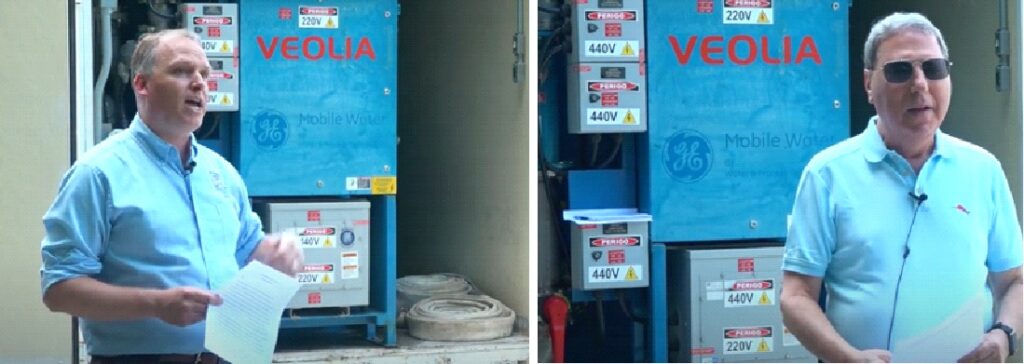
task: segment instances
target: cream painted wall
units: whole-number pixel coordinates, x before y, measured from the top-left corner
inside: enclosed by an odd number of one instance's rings
[[[41,304],[39,278],[40,257],[39,246],[42,235],[41,217],[52,201],[58,182],[70,161],[70,94],[67,16],[67,1],[63,0],[0,2],[0,47],[5,53],[0,59],[0,143],[0,250],[4,256],[0,271],[3,281],[3,298],[0,302],[0,363],[70,363],[70,319],[68,315],[51,313]]]
[[[932,1],[915,0],[912,6],[928,12],[932,19],[944,32],[955,66],[953,97],[948,117],[942,127],[944,131],[984,147],[1000,160],[1010,183],[1018,210],[1018,218],[1023,218],[1024,201],[1022,197],[1022,125],[1021,114],[1022,100],[1021,79],[1022,71],[1011,61],[1014,83],[1009,92],[996,93],[994,71],[997,59],[994,48],[994,34],[998,24],[996,1],[955,1],[940,6]],[[1018,8],[1020,2],[1011,0],[1009,26],[1012,38],[1021,37],[1021,28]],[[1012,59],[1019,59],[1022,50],[1013,46]]]
[[[453,272],[467,275],[483,291],[500,300],[524,317],[528,314],[530,293],[528,289],[529,266],[528,205],[528,87],[534,87],[524,74],[519,84],[512,82],[512,38],[516,28],[516,1],[433,0],[403,2],[399,30],[399,123],[398,254],[399,275]]]

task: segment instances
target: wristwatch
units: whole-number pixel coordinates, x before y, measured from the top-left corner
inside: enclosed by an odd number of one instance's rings
[[[1008,338],[1009,357],[1015,354],[1015,345],[1017,334],[1013,328],[1000,322],[996,322],[990,329],[989,332],[996,329],[1002,330],[1007,336]]]

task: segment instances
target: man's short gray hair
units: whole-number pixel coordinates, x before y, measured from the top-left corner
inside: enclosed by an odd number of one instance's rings
[[[148,75],[152,72],[155,60],[155,53],[160,43],[167,39],[182,37],[196,41],[198,43],[201,41],[198,35],[183,29],[167,29],[154,33],[147,33],[142,36],[131,58],[131,65],[132,77],[139,74]]]
[[[878,50],[879,47],[883,41],[895,35],[907,32],[912,31],[934,36],[938,43],[944,58],[949,59],[948,49],[940,30],[933,25],[926,17],[918,13],[906,13],[896,12],[880,20],[873,25],[865,43],[864,52],[864,65],[865,69],[874,69]]]

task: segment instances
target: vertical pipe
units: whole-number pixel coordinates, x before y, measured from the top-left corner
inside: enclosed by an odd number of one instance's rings
[[[999,26],[996,32],[996,54],[998,58],[998,63],[996,67],[996,91],[1003,92],[1009,90],[1012,81],[1010,76],[1010,35],[1007,27],[1009,14],[1008,5],[1006,0],[998,0],[997,7]]]
[[[74,120],[73,148],[75,155],[82,155],[94,144],[93,101],[92,93],[94,80],[93,56],[94,52],[93,17],[91,1],[87,0],[71,0],[74,4],[74,15],[75,19],[74,30],[70,32],[74,36],[73,43],[74,51],[71,58],[75,69],[73,86],[75,91],[73,107],[75,114]],[[72,161],[77,158],[73,157]]]
[[[106,0],[101,2],[100,12],[101,28],[102,58],[100,73],[96,81],[93,97],[94,99],[94,143],[101,141],[103,136],[103,106],[104,90],[109,74],[112,62],[112,36],[113,38],[111,20],[112,14],[117,5],[116,0]]]

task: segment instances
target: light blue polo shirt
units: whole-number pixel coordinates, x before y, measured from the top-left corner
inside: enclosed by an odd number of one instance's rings
[[[263,237],[260,221],[251,209],[245,187],[236,170],[218,154],[192,141],[191,160],[196,163],[192,173],[186,173],[175,148],[158,137],[136,116],[128,130],[108,138],[80,158],[65,175],[53,204],[43,217],[45,235],[41,244],[41,284],[43,293],[54,284],[67,279],[86,276],[117,286],[151,288],[189,286],[211,290],[228,281],[246,261]],[[101,321],[82,319],[81,325],[89,353],[95,355],[196,353],[204,351],[204,322],[184,327],[173,326],[155,318],[130,321]]]
[[[877,115],[863,133],[828,148],[814,156],[803,172],[797,191],[783,262],[784,270],[822,278],[828,293],[827,317],[842,337],[858,349],[885,349],[894,308],[894,299],[906,242],[910,252],[906,259],[895,310],[892,344],[932,329],[959,310],[970,300],[981,294],[986,308],[992,306],[993,298],[987,280],[988,272],[1000,272],[1022,265],[1022,240],[1014,203],[1002,167],[995,157],[980,147],[937,131],[934,152],[916,176],[908,162],[894,151],[887,149],[875,126]],[[907,236],[917,202],[909,196],[909,192],[928,196],[919,209],[908,240]],[[991,309],[986,309],[979,332],[985,332],[992,323]]]

